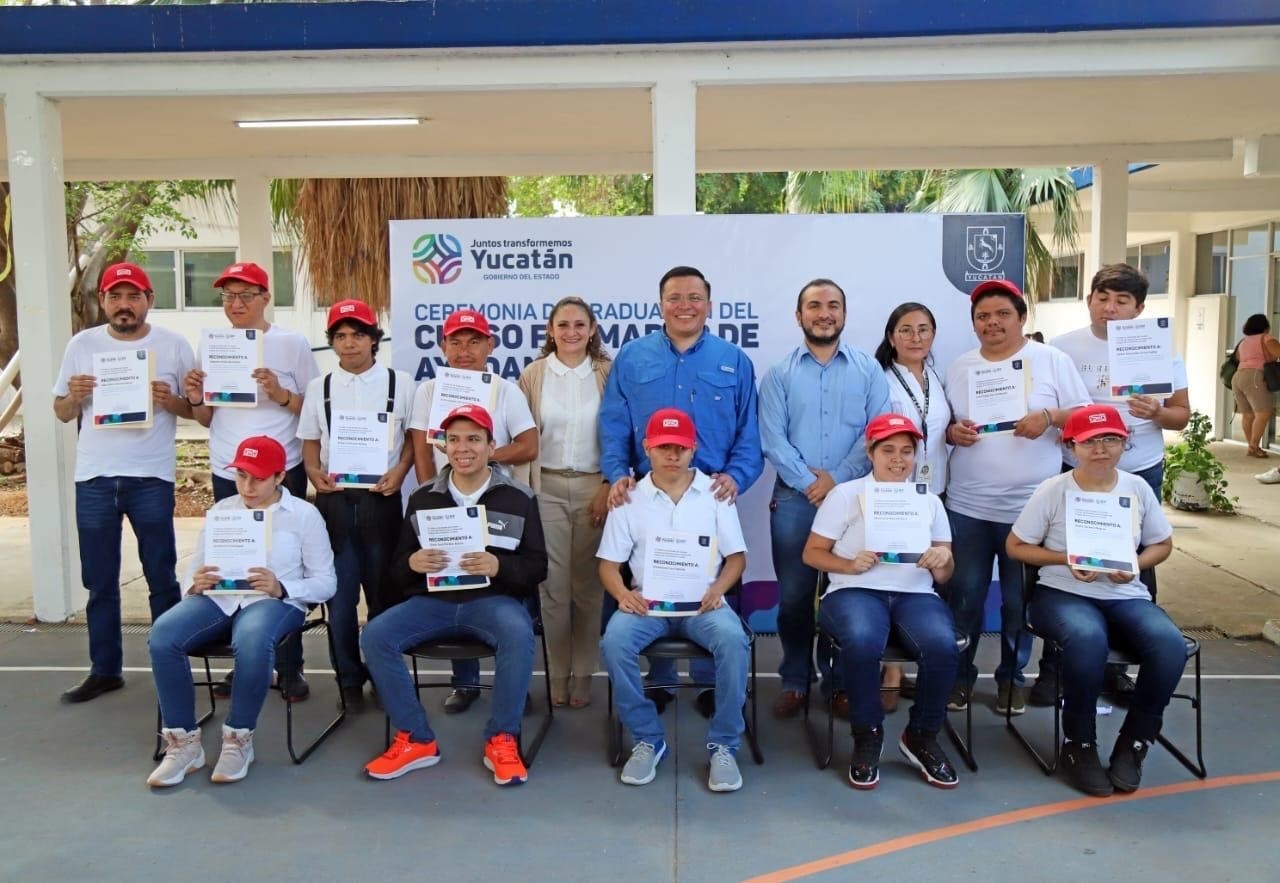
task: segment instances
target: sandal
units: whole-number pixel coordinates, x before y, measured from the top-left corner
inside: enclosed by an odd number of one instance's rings
[[[590,697],[578,697],[574,696],[569,701],[569,706],[574,709],[581,709],[587,707],[591,702]]]

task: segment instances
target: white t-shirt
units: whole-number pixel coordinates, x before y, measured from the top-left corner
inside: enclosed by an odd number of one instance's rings
[[[493,439],[496,448],[510,444],[513,438],[535,426],[528,403],[520,389],[515,383],[495,375],[497,389],[494,413],[490,415],[494,420]],[[431,410],[434,380],[426,380],[418,388],[413,399],[413,416],[409,425],[411,429],[428,431]],[[435,444],[433,454],[437,475],[448,461],[441,447]]]
[[[1111,405],[1118,410],[1130,433],[1130,445],[1119,460],[1118,468],[1131,472],[1137,472],[1159,464],[1163,461],[1164,445],[1162,429],[1153,421],[1133,416],[1124,402],[1111,400],[1107,339],[1097,338],[1089,325],[1053,339],[1050,344],[1066,353],[1074,362],[1094,402]],[[1187,390],[1188,382],[1185,364],[1182,358],[1175,356],[1173,360],[1174,384],[1175,391]],[[1063,460],[1072,466],[1076,465],[1076,459],[1070,451],[1064,448]]]
[[[347,410],[382,412],[386,411],[389,368],[375,364],[369,369],[358,375],[351,374],[340,368],[333,370],[330,388],[330,411]],[[324,403],[324,375],[314,379],[308,384],[296,436],[302,440],[319,440],[321,444],[320,464],[327,469],[329,431],[325,420]],[[388,470],[399,462],[404,444],[404,436],[412,416],[414,382],[406,372],[396,371],[392,434],[392,447],[388,454]]]
[[[97,429],[92,420],[92,398],[89,394],[81,403],[82,422],[77,441],[77,455],[74,480],[78,482],[102,476],[154,477],[171,482],[175,480],[175,447],[176,417],[166,409],[154,408],[152,426],[148,428]],[[173,395],[182,395],[182,378],[196,366],[194,354],[187,340],[176,332],[152,325],[145,337],[135,340],[118,340],[110,334],[106,324],[79,332],[68,343],[53,393],[57,398],[69,394],[69,379],[75,375],[93,375],[93,354],[144,349],[151,350],[156,380],[167,383]]]
[[[1080,490],[1072,471],[1050,477],[1038,487],[1012,527],[1012,532],[1023,542],[1040,545],[1051,551],[1066,552],[1066,497],[1068,490]],[[1113,493],[1132,496],[1138,502],[1138,524],[1134,537],[1134,547],[1147,546],[1167,540],[1172,536],[1172,529],[1147,481],[1119,469]],[[1040,568],[1039,583],[1081,596],[1102,600],[1125,598],[1151,599],[1148,590],[1135,573],[1130,583],[1114,584],[1104,573],[1088,583],[1077,580],[1066,565],[1051,565]]]
[[[985,434],[970,447],[956,446],[950,454],[947,508],[969,517],[1011,525],[1040,482],[1061,471],[1062,455],[1059,430],[1051,428],[1036,439],[1017,438],[1010,432]],[[1089,404],[1091,400],[1083,381],[1069,357],[1058,349],[1033,341],[1028,341],[1010,359],[1022,359],[1029,374],[1028,414],[1047,408],[1072,408]],[[970,369],[992,364],[975,348],[958,357],[946,371],[945,388],[955,421],[968,419]]]
[[[726,556],[747,550],[735,506],[715,499],[711,486],[711,479],[699,470],[695,470],[693,481],[677,503],[673,503],[668,495],[653,484],[652,475],[645,475],[631,492],[629,502],[609,512],[597,555],[600,559],[621,563],[629,561],[636,587],[641,588],[648,537],[654,530],[672,530],[702,534],[716,533],[718,556],[721,564]]]
[[[812,532],[835,542],[831,552],[842,558],[851,559],[866,549],[863,493],[868,477],[864,476],[838,485],[830,491],[817,511],[811,528]],[[878,563],[860,575],[830,573],[828,592],[850,587],[907,593],[930,593],[934,591],[933,578],[929,570],[912,564],[894,564]],[[928,493],[931,516],[930,536],[933,542],[951,542],[951,530],[942,502],[936,494]]]
[[[931,493],[940,495],[946,488],[949,450],[946,441],[946,430],[951,418],[951,410],[946,398],[943,381],[928,365],[924,368],[930,385],[927,398],[921,386],[910,370],[899,365],[896,376],[893,369],[885,369],[892,412],[906,416],[923,430],[922,421],[927,425],[927,439],[917,444],[917,478],[922,463],[928,463],[930,470],[929,484]],[[923,421],[917,404],[928,411],[927,421]]]
[[[218,476],[234,480],[236,472],[228,468],[241,441],[252,436],[264,435],[277,439],[285,447],[287,467],[292,468],[302,461],[302,446],[297,434],[299,418],[288,409],[261,395],[255,408],[214,407],[209,432],[209,454],[212,471]],[[309,383],[319,375],[319,369],[306,336],[272,323],[263,335],[263,366],[275,373],[281,387],[298,396],[303,396]],[[202,345],[197,351],[197,364],[202,364]]]

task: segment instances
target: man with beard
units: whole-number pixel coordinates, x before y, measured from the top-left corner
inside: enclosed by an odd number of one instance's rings
[[[119,574],[122,517],[127,515],[138,544],[139,557],[148,589],[152,622],[179,601],[174,524],[175,446],[176,416],[191,417],[191,407],[180,393],[182,378],[196,366],[191,346],[179,333],[147,324],[147,315],[155,300],[146,272],[132,263],[118,263],[107,268],[100,282],[99,304],[107,324],[80,331],[68,344],[54,391],[54,412],[61,422],[82,419],[76,450],[76,516],[83,584],[89,593],[86,610],[92,670],[82,683],[62,694],[64,702],[84,702],[124,686]],[[93,404],[95,354],[148,350],[154,372],[151,384],[153,414],[146,426],[101,428],[94,423]]]
[[[783,688],[772,709],[778,718],[792,718],[804,704],[809,687],[811,641],[815,625],[815,595],[819,574],[800,559],[819,505],[837,484],[860,478],[871,470],[862,438],[871,419],[890,410],[889,390],[883,371],[875,360],[840,341],[846,320],[845,292],[832,279],[818,278],[804,285],[797,298],[796,320],[804,335],[804,343],[767,371],[760,387],[759,423],[764,454],[778,474],[770,506],[772,553],[779,589],[778,632],[783,651],[779,671]],[[825,652],[818,652],[824,692],[835,689],[837,712],[847,717],[848,699],[835,683]]]

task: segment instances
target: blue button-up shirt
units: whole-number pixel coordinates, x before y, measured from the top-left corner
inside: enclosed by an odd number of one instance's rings
[[[648,418],[662,407],[676,407],[688,413],[695,423],[698,445],[692,464],[706,473],[727,473],[736,483],[739,493],[745,492],[763,471],[757,413],[757,398],[753,365],[742,349],[704,330],[702,337],[684,352],[677,351],[663,330],[628,343],[620,350],[607,381],[599,415],[600,468],[610,483],[630,474],[640,478],[651,469],[642,446]]]
[[[761,385],[759,422],[764,453],[785,484],[802,492],[817,478],[808,467],[826,470],[837,484],[861,477],[871,471],[863,440],[867,424],[873,417],[891,410],[888,386],[882,368],[872,358],[842,343],[828,364],[822,365],[803,344],[767,370]]]

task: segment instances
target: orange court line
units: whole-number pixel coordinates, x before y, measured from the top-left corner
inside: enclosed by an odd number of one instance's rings
[[[977,819],[972,821],[919,832],[750,878],[746,883],[781,883],[869,860],[931,843],[1012,824],[1040,819],[1081,810],[1110,807],[1118,804],[1193,792],[1260,783],[1280,782],[1280,771],[1218,777],[1155,787],[1106,799],[1086,797],[1024,808]]]

